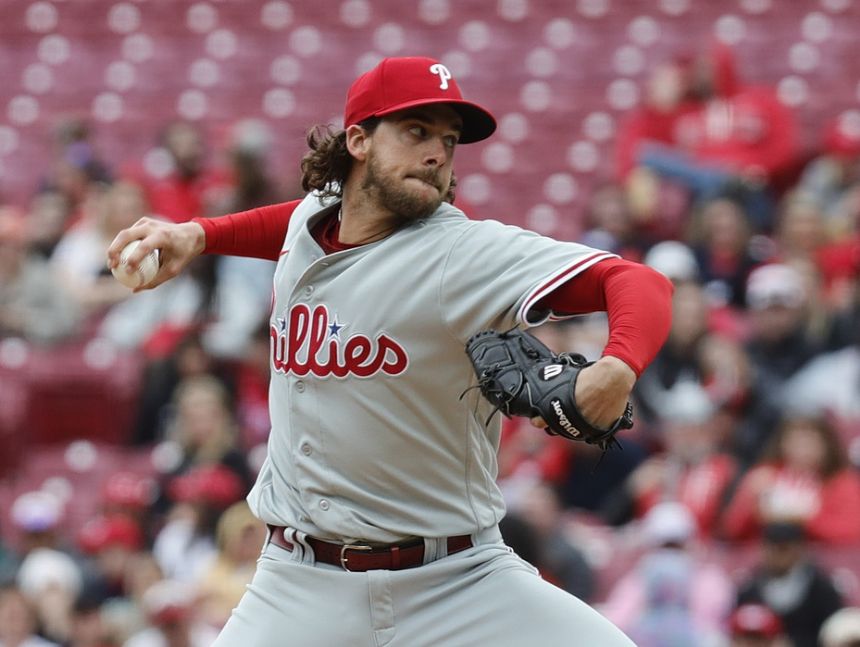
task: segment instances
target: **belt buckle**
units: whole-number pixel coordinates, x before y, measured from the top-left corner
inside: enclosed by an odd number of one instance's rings
[[[340,564],[345,571],[351,572],[348,566],[348,557],[346,553],[348,550],[363,551],[369,551],[373,550],[373,547],[368,545],[354,544],[345,544],[341,546],[340,553]]]

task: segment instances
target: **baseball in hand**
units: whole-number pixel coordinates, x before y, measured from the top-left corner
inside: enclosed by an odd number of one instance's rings
[[[155,277],[159,268],[159,250],[154,250],[147,255],[140,263],[137,270],[130,270],[126,264],[128,257],[136,248],[140,242],[139,240],[134,240],[124,247],[120,255],[120,260],[118,265],[111,270],[114,276],[119,282],[128,287],[134,289],[145,285],[151,282]]]

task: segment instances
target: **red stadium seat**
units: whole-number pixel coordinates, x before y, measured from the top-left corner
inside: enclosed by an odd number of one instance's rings
[[[119,168],[139,160],[155,145],[157,132],[171,119],[187,116],[216,134],[241,117],[268,119],[276,132],[272,157],[280,173],[294,177],[308,125],[338,119],[347,85],[355,75],[384,55],[421,52],[450,60],[465,70],[467,94],[501,114],[524,111],[534,124],[527,143],[517,148],[514,172],[525,171],[532,189],[510,194],[503,203],[505,220],[522,225],[529,209],[541,200],[538,179],[566,169],[565,150],[578,136],[582,118],[593,111],[624,112],[610,105],[606,90],[614,80],[639,86],[652,65],[721,36],[734,44],[748,80],[774,85],[787,76],[798,76],[808,85],[808,99],[797,106],[802,124],[813,124],[856,103],[857,57],[853,55],[860,8],[855,4],[811,6],[807,3],[745,3],[646,3],[640,2],[500,3],[488,11],[486,6],[439,3],[405,7],[395,0],[342,3],[339,9],[321,14],[309,3],[130,3],[111,0],[56,4],[35,2],[6,3],[0,10],[0,52],[4,59],[5,81],[0,87],[0,103],[7,111],[0,123],[0,155],[4,193],[23,202],[49,157],[48,132],[58,116],[71,112],[92,116],[103,156]],[[553,99],[545,110],[529,114],[520,103],[522,87],[534,80],[546,83]],[[818,52],[818,64],[804,73],[792,68],[791,47],[799,43]],[[583,195],[612,168],[607,163],[582,182]],[[530,54],[543,49],[536,61],[554,61],[555,70],[529,69]],[[480,169],[475,158],[464,154],[458,170],[462,176]],[[620,67],[615,57],[622,47],[635,59],[631,68]],[[609,160],[612,138],[598,143]],[[565,217],[582,219],[581,207]]]

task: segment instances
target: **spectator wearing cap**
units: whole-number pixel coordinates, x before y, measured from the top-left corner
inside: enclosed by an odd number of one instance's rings
[[[44,344],[56,342],[72,334],[77,329],[78,315],[74,304],[68,293],[59,285],[46,263],[28,252],[24,220],[10,208],[0,208],[0,339],[8,337],[21,337],[35,343]]]
[[[0,647],[60,647],[55,643],[47,640],[37,634],[38,625],[34,607],[30,600],[17,587],[10,585],[0,586]]]
[[[751,573],[738,587],[737,605],[760,604],[769,608],[779,616],[786,634],[794,647],[818,647],[818,636],[824,621],[843,606],[842,598],[829,575],[813,561],[803,525],[795,522],[778,521],[765,524],[760,542],[761,554]]]
[[[734,609],[729,618],[729,627],[731,642],[730,647],[788,647],[780,618],[766,606],[759,604],[743,604]]]
[[[52,493],[42,490],[32,490],[20,494],[13,502],[10,513],[10,519],[19,539],[19,551],[22,556],[26,556],[33,550],[41,548],[59,548],[61,541],[60,525],[64,519],[64,507],[62,502]]]
[[[682,503],[693,518],[695,533],[703,537],[711,536],[716,530],[723,499],[737,469],[734,458],[723,449],[714,416],[716,410],[706,391],[694,381],[682,381],[677,383],[665,399],[659,426],[663,443],[661,450],[655,452],[633,471],[622,488],[609,499],[604,509],[605,517],[612,523],[624,522],[630,518],[645,518],[650,510],[668,498]]]
[[[630,571],[616,583],[600,608],[601,612],[623,629],[639,647],[657,647],[701,645],[716,645],[723,634],[722,622],[732,604],[733,586],[725,571],[705,557],[696,541],[696,523],[690,512],[683,504],[673,501],[664,501],[654,506],[637,527],[645,551]]]
[[[58,550],[47,548],[37,548],[29,553],[21,563],[16,578],[16,582],[21,591],[34,606],[38,625],[45,636],[59,643],[67,640],[71,626],[71,611],[74,601],[83,589],[84,580],[82,570],[70,555]]]
[[[125,575],[132,556],[144,546],[143,533],[136,521],[123,515],[114,514],[97,516],[86,523],[78,533],[78,542],[83,553],[91,558],[91,581],[88,587],[91,593],[104,599],[124,596]]]
[[[695,255],[690,247],[683,242],[672,240],[665,240],[656,244],[649,249],[643,258],[642,262],[663,274],[675,284],[691,282],[697,282],[699,278],[699,269]]]
[[[195,468],[174,478],[168,485],[169,496],[176,503],[169,513],[167,522],[159,532],[154,543],[153,552],[160,566],[167,577],[187,582],[198,581],[206,569],[210,568],[217,557],[217,549],[213,538],[218,518],[225,509],[245,496],[247,489],[233,471],[221,465],[203,465]]]
[[[747,462],[759,457],[770,436],[780,421],[784,388],[787,382],[822,350],[822,344],[809,330],[810,307],[808,284],[796,268],[786,264],[774,263],[758,267],[750,274],[747,287],[748,316],[750,328],[746,349],[753,367],[754,385],[753,409],[750,413],[751,422],[744,437],[739,439],[740,450]]]
[[[266,528],[251,512],[246,502],[242,501],[233,504],[223,512],[218,521],[215,534],[218,553],[214,563],[207,569],[197,584],[198,605],[202,619],[217,628],[223,627],[233,610],[238,604],[254,574],[257,560],[266,535]]]
[[[169,579],[153,584],[143,595],[143,605],[148,623],[146,628],[134,634],[124,643],[124,647],[211,647],[217,636],[217,630],[207,625],[198,618],[195,595],[192,586]]]
[[[860,607],[847,607],[837,611],[825,621],[821,628],[819,639],[821,647],[860,647]]]
[[[747,302],[751,328],[748,349],[754,362],[763,369],[777,381],[783,381],[792,375],[820,350],[820,346],[808,335],[806,326],[809,314],[809,286],[800,270],[789,264],[773,263],[758,267],[750,275],[747,282]]]
[[[158,481],[152,476],[125,470],[120,470],[111,474],[104,480],[101,493],[100,508],[101,513],[108,517],[121,516],[134,521],[144,534],[144,543],[148,543],[151,537],[149,533],[154,532],[153,506],[159,496]]]
[[[798,523],[805,531],[809,539],[820,542],[849,545],[860,541],[860,474],[849,464],[844,446],[836,431],[826,418],[806,418],[790,416],[782,423],[761,461],[743,476],[725,511],[723,527],[725,536],[732,540],[756,539],[770,520],[785,519]]]

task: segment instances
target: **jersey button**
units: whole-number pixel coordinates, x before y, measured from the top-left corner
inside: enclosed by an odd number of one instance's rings
[[[330,506],[329,500],[323,499],[319,501],[319,506],[321,510],[325,511],[329,510]]]
[[[311,447],[308,443],[304,443],[301,447],[301,449],[302,453],[306,456],[310,456],[312,452],[312,448]]]
[[[314,291],[314,287],[309,285],[304,288],[304,291],[305,295],[311,295]]]
[[[305,389],[305,385],[303,381],[297,381],[296,384],[296,389],[299,393],[303,393]]]

